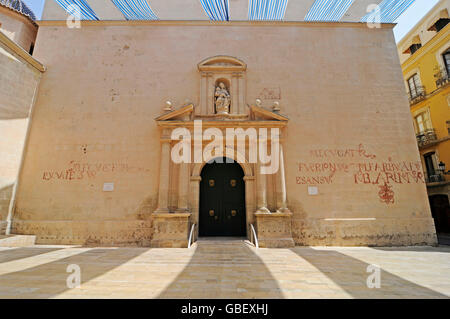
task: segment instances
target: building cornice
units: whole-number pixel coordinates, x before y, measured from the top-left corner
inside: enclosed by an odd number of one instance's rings
[[[442,5],[443,4],[439,1],[423,18],[418,22],[415,25],[398,43],[397,45],[399,48],[403,46],[406,42],[412,38],[414,34],[418,33],[420,27],[424,24],[426,20],[435,14],[436,14],[437,9],[441,7]]]
[[[439,32],[429,41],[414,54],[409,57],[402,65],[402,70],[404,71],[410,67],[410,66],[416,62],[431,50],[432,50],[438,41],[445,40],[447,36],[448,38],[448,34],[450,31],[450,25],[449,23],[446,27]]]
[[[204,26],[297,26],[320,27],[327,27],[334,28],[338,27],[347,28],[367,28],[367,23],[357,22],[324,22],[296,21],[206,21],[200,20],[196,21],[180,20],[98,20],[100,21],[83,20],[81,22],[81,26],[145,26],[150,25],[154,26],[177,25]],[[66,26],[67,20],[42,20],[37,22],[39,26]],[[397,25],[394,23],[382,23],[380,29],[392,29]],[[374,28],[370,30],[377,30]]]
[[[35,59],[27,52],[21,47],[13,41],[2,32],[0,30],[0,43],[4,44],[7,47],[14,53],[20,57],[27,62],[27,63],[41,72],[45,72],[46,70],[45,66]]]

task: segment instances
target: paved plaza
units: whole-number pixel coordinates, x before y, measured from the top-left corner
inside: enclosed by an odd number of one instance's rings
[[[450,246],[379,248],[357,247],[299,247],[287,249],[257,249],[244,240],[200,240],[189,249],[137,248],[98,248],[70,246],[39,246],[16,248],[0,248],[0,298],[295,298],[450,298]],[[81,287],[69,289],[67,282],[69,265],[78,265],[81,272]],[[381,267],[380,288],[367,288],[367,278],[374,272],[366,272],[371,264]]]

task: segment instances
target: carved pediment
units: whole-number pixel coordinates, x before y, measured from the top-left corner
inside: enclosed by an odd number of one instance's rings
[[[279,121],[286,122],[290,120],[286,117],[287,116],[282,115],[277,112],[272,111],[262,107],[261,106],[251,105],[250,108],[250,118],[254,120],[262,119],[265,120]]]
[[[241,71],[242,72],[246,70],[247,66],[244,62],[236,58],[228,56],[214,56],[216,57],[211,57],[204,60],[198,64],[199,71],[214,71],[233,72],[237,72]]]
[[[225,118],[225,122],[223,117],[217,117],[217,119],[213,117],[208,117],[206,121],[213,123],[219,121],[218,122],[238,124],[238,123],[243,124],[244,123],[248,124],[255,122],[262,121],[266,123],[271,122],[282,122],[284,126],[289,120],[287,117],[278,113],[257,105],[249,105],[250,111],[249,116],[229,115]],[[189,104],[178,109],[166,113],[154,119],[159,123],[166,122],[190,122],[196,119],[200,119],[205,120],[204,118],[195,116],[193,113],[194,109],[194,104]]]
[[[164,121],[183,121],[190,120],[191,116],[192,113],[194,109],[194,105],[193,104],[189,104],[189,105],[184,106],[179,109],[168,112],[160,116],[155,119],[157,122]]]

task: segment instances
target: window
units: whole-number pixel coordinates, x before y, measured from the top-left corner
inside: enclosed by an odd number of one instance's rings
[[[418,131],[417,133],[420,134],[432,129],[431,123],[428,112],[426,111],[419,114],[415,117],[416,126]]]
[[[420,80],[418,74],[416,73],[407,80],[408,84],[410,97],[413,99],[417,97],[422,93],[423,93],[423,90],[420,84]]]
[[[426,168],[427,174],[429,178],[434,175],[437,175],[435,174],[434,161],[434,157],[435,153],[433,151],[432,153],[428,153],[424,155],[425,166]]]
[[[443,55],[444,65],[445,63],[445,69],[447,73],[447,75],[450,75],[450,50],[447,50]]]
[[[450,19],[446,18],[442,18],[437,21],[436,22],[434,25],[435,30],[438,32],[444,28],[450,21]]]
[[[34,50],[34,43],[31,43],[29,51],[29,54],[32,55]]]
[[[421,48],[421,44],[420,43],[416,43],[414,44],[409,47],[409,52],[410,50],[411,55],[415,53],[417,50]]]

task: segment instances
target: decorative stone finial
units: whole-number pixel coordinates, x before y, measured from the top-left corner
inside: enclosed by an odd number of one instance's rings
[[[262,102],[260,99],[256,99],[256,104],[257,106],[261,106]]]
[[[166,111],[170,111],[174,110],[172,108],[172,103],[170,101],[166,101],[165,104],[165,106],[163,110]]]
[[[273,104],[272,109],[274,112],[277,112],[281,110],[280,107],[280,103],[277,101],[276,100]]]

